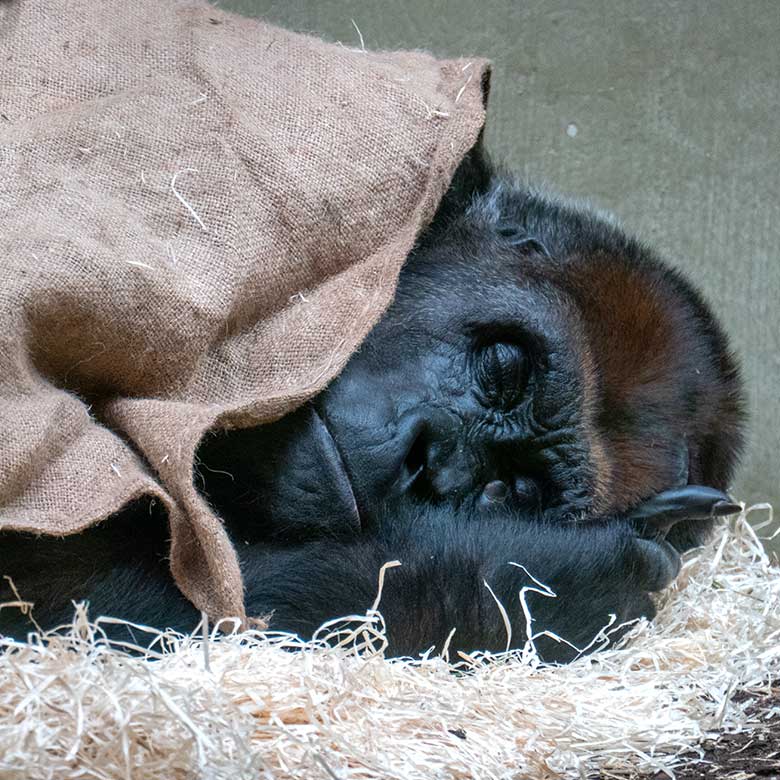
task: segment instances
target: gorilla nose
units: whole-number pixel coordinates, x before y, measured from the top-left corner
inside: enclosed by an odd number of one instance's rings
[[[448,451],[433,446],[429,452],[428,471],[428,478],[435,493],[441,497],[450,496],[458,497],[467,492],[474,485],[476,465],[468,455],[468,451],[462,448],[457,448]]]
[[[475,481],[476,465],[468,447],[459,442],[460,420],[449,413],[439,410],[435,410],[406,423],[404,427],[406,435],[405,455],[400,482],[403,492],[414,489],[441,497],[462,495],[473,486]]]
[[[491,459],[488,446],[470,441],[464,436],[460,418],[437,409],[433,414],[406,418],[399,429],[399,442],[404,456],[396,486],[404,493],[413,492],[419,497],[459,500],[474,492],[479,492],[479,505],[488,508],[495,508],[511,502],[512,507],[529,511],[541,509],[543,473],[538,464],[526,463],[522,474],[513,473]]]

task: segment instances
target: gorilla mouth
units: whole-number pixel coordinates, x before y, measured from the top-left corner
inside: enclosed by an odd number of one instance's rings
[[[321,473],[322,481],[320,486],[322,505],[330,507],[333,515],[356,531],[361,531],[362,523],[354,491],[343,459],[335,441],[323,419],[314,406],[310,404],[312,446],[322,467]]]

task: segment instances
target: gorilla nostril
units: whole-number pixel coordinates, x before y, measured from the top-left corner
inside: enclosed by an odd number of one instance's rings
[[[396,484],[404,492],[412,491],[418,498],[432,501],[461,497],[473,489],[475,482],[475,464],[472,450],[458,439],[462,422],[455,414],[436,409],[427,409],[422,416],[410,415],[398,437],[403,455],[399,470],[400,474]]]
[[[405,492],[425,473],[427,457],[427,445],[423,433],[418,433],[414,438],[408,450],[403,464],[401,480],[402,488]]]

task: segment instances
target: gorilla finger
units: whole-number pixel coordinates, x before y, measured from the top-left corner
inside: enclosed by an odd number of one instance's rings
[[[663,492],[647,500],[628,513],[629,518],[639,524],[640,532],[650,535],[667,532],[673,525],[684,520],[706,519],[714,517],[722,517],[740,511],[741,507],[732,500],[726,493],[710,487],[690,485],[685,487]]]
[[[640,588],[644,591],[653,592],[661,591],[667,587],[676,579],[681,567],[681,556],[667,541],[656,541],[638,538],[636,541],[639,563],[637,570]]]

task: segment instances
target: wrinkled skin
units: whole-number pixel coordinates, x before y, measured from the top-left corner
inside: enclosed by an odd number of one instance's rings
[[[526,620],[518,593],[537,578],[556,596],[524,591],[535,632],[553,632],[566,642],[541,637],[536,644],[545,662],[568,661],[615,615],[617,623],[655,614],[651,594],[667,587],[679,571],[680,553],[704,540],[716,517],[735,511],[725,492],[741,445],[742,416],[738,373],[724,338],[709,309],[687,282],[607,221],[537,196],[494,173],[477,148],[465,161],[435,219],[406,263],[394,303],[338,378],[312,402],[272,426],[210,435],[199,450],[203,491],[225,519],[242,561],[248,614],[271,615],[271,627],[310,636],[324,620],[365,611],[376,597],[379,568],[395,558],[403,565],[387,572],[381,604],[392,654],[413,654],[443,643],[454,627],[449,651],[504,650],[509,638],[496,599],[507,609],[513,648],[526,641]],[[0,535],[0,571],[11,573],[22,595],[36,602],[35,615],[45,625],[64,619],[71,598],[90,598],[92,609],[155,625],[191,630],[198,615],[175,588],[165,563],[164,517],[143,501],[102,527],[62,541]],[[0,613],[0,630],[21,634],[28,624],[6,609]]]

